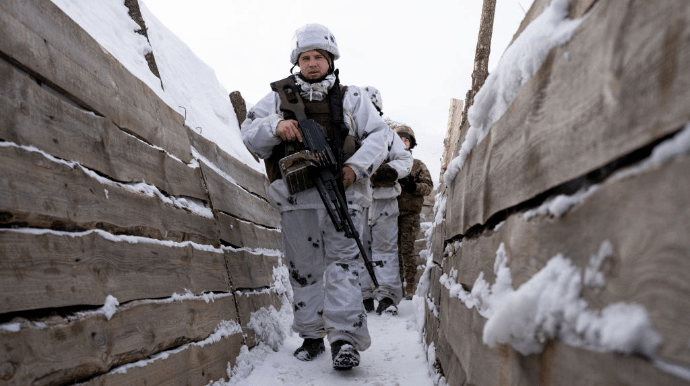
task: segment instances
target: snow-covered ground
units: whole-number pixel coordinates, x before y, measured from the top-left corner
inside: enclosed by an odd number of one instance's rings
[[[239,385],[244,386],[267,385],[324,386],[357,385],[386,386],[432,386],[439,377],[429,367],[419,327],[414,305],[418,298],[411,300],[402,300],[399,307],[398,315],[394,316],[389,314],[377,315],[373,313],[368,314],[367,322],[372,340],[372,345],[368,350],[361,352],[361,365],[348,371],[339,371],[332,368],[330,350],[327,345],[326,351],[311,362],[303,362],[296,359],[292,354],[303,342],[296,333],[288,333],[282,345],[275,351],[263,344],[241,355],[235,371],[229,381],[217,381],[212,386]]]

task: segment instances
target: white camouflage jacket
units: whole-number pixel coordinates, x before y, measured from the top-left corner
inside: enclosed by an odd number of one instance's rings
[[[369,178],[387,156],[387,134],[390,130],[371,103],[367,94],[362,92],[357,86],[348,86],[343,98],[344,119],[351,135],[356,136],[361,142],[361,147],[344,163],[355,171],[356,181],[346,191],[348,207],[360,210],[371,205],[371,190]],[[274,147],[283,141],[275,133],[279,121],[284,120],[279,108],[280,99],[277,93],[272,91],[250,109],[241,127],[243,141],[246,147],[261,158],[269,157]],[[323,208],[323,204],[317,190],[312,188],[291,196],[283,179],[278,179],[270,185],[268,192],[269,200],[282,212],[291,210]]]

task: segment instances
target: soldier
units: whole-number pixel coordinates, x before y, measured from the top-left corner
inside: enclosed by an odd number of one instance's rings
[[[365,271],[363,264],[360,270],[360,283],[362,287],[363,303],[367,312],[372,312],[374,308],[374,297],[379,302],[375,312],[380,315],[384,311],[393,314],[397,314],[397,306],[402,298],[402,288],[400,275],[398,249],[398,205],[397,198],[401,192],[401,188],[397,180],[408,175],[412,167],[413,157],[395,131],[388,129],[388,157],[370,179],[373,190],[372,204],[368,211],[368,217],[363,236],[364,243],[371,261],[376,261],[382,264],[375,267],[375,272],[380,287],[374,289],[373,283]],[[379,91],[370,85],[363,88],[367,92],[378,111],[382,115],[382,100]]]
[[[336,230],[315,187],[291,194],[279,171],[278,160],[295,152],[296,142],[302,142],[302,134],[297,121],[291,116],[284,115],[279,108],[281,101],[277,92],[270,92],[251,109],[242,125],[242,138],[247,148],[265,160],[270,184],[267,192],[270,201],[280,210],[284,249],[294,295],[294,315],[293,328],[305,341],[293,354],[299,359],[309,361],[325,350],[323,338],[327,336],[330,343],[333,367],[339,369],[349,369],[359,364],[361,351],[367,349],[371,343],[362,302],[358,268],[359,251],[356,242]],[[369,178],[386,157],[385,143],[388,128],[370,102],[367,94],[355,86],[342,87],[333,64],[340,56],[335,37],[326,27],[318,24],[308,24],[295,31],[290,59],[294,67],[298,65],[300,72],[292,75],[300,89],[307,116],[322,125],[332,151],[338,150],[339,138],[346,138],[341,150],[345,153],[341,177],[350,214],[358,232],[362,234],[364,219],[362,208],[369,206],[371,198]]]
[[[405,295],[406,299],[412,299],[416,286],[416,276],[417,268],[414,244],[420,228],[420,214],[424,200],[424,196],[430,194],[433,188],[433,183],[426,165],[420,159],[414,159],[412,169],[408,176],[399,180],[403,192],[398,197],[398,205],[400,213],[398,219],[398,244],[400,260],[401,274],[403,281]],[[417,144],[413,130],[409,126],[400,125],[394,129],[410,152]]]

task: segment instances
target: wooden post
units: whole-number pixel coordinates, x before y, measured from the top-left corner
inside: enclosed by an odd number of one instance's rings
[[[475,94],[480,90],[489,74],[488,71],[488,63],[490,52],[492,34],[496,3],[496,0],[484,0],[483,3],[479,34],[476,49],[474,67],[472,75],[472,89],[467,92],[465,101],[465,105],[462,118],[463,125],[467,118],[467,112],[469,108],[473,103]]]
[[[247,111],[246,108],[246,104],[244,100],[239,91],[234,91],[229,94],[230,100],[232,104],[238,120],[240,127],[246,118]],[[257,155],[250,151],[250,153],[254,158],[258,162],[260,162]]]

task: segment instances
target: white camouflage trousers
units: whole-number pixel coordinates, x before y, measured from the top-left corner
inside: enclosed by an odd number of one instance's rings
[[[372,261],[381,261],[384,266],[376,266],[374,270],[379,285],[379,289],[374,289],[373,283],[362,261],[360,259],[360,281],[363,298],[375,298],[378,302],[385,297],[390,298],[397,306],[402,298],[402,287],[399,269],[398,244],[398,206],[397,197],[386,199],[374,199],[371,206],[368,210],[368,220],[362,237],[367,256]]]
[[[344,232],[337,232],[326,210],[322,209],[301,209],[281,213],[281,221],[284,249],[294,296],[294,311],[293,330],[303,338],[322,338],[327,336],[330,343],[340,340],[348,341],[359,351],[369,348],[371,342],[359,284],[359,250],[354,239],[346,238]],[[355,226],[361,235],[364,223],[364,217],[360,211],[351,209],[349,211]]]

